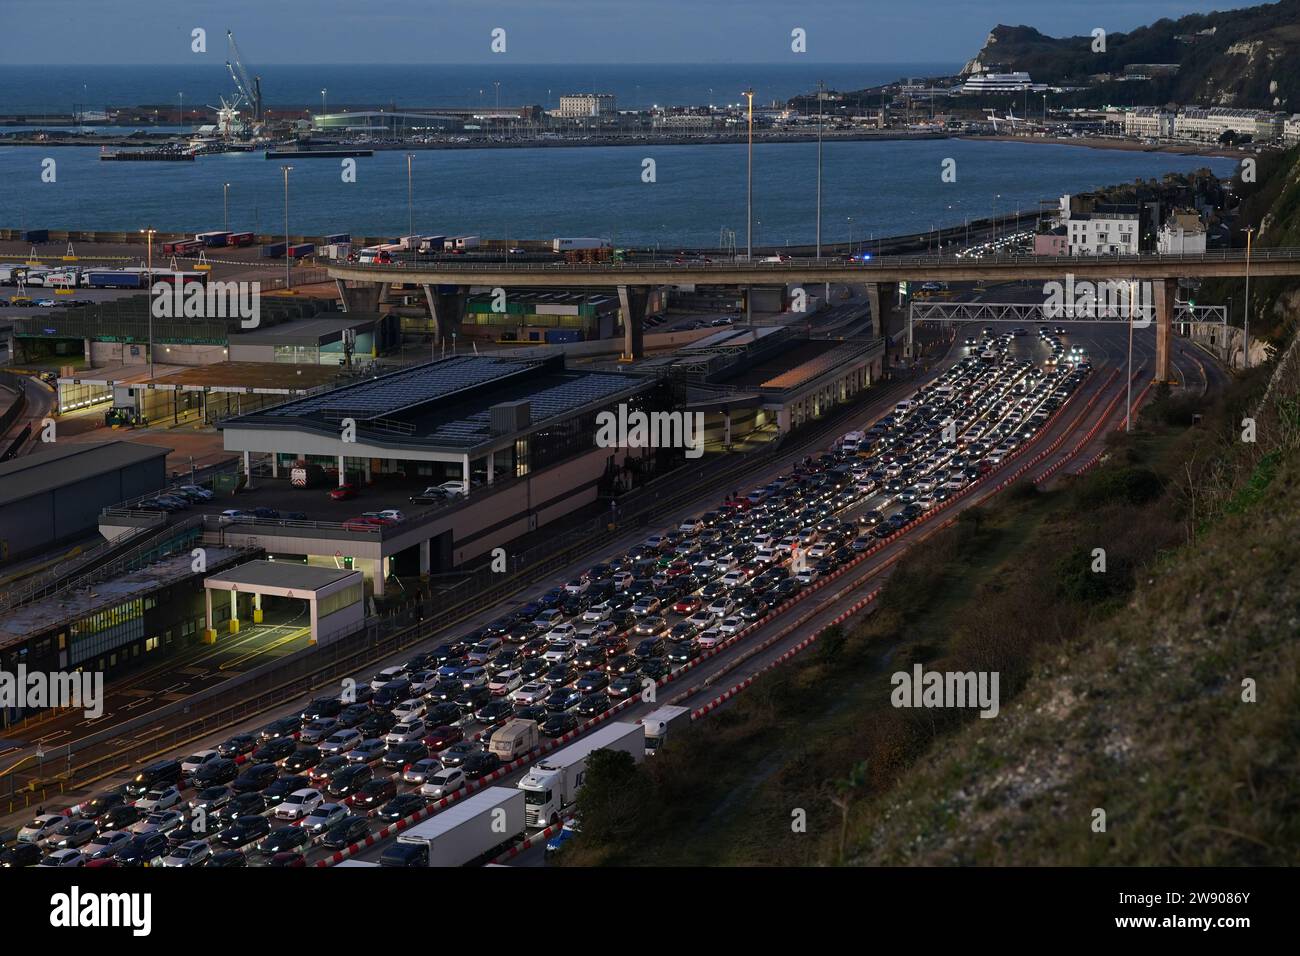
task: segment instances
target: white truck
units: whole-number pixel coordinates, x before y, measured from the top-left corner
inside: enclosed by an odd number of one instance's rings
[[[557,253],[578,250],[601,249],[609,246],[609,241],[601,238],[581,237],[557,237],[552,240],[552,251]]]
[[[641,724],[614,722],[601,727],[574,743],[539,761],[517,785],[526,800],[526,823],[533,827],[545,827],[559,820],[563,811],[573,803],[585,779],[587,758],[596,750],[605,749],[622,751],[631,754],[638,764],[645,756],[645,727]]]
[[[652,755],[662,746],[671,732],[690,723],[692,709],[673,705],[664,705],[645,717],[642,721],[645,731],[645,755]]]
[[[452,236],[444,237],[443,242],[444,251],[453,252],[462,252],[478,248],[480,244],[480,237],[476,235],[468,235],[466,236]]]
[[[498,755],[503,763],[512,762],[538,746],[538,725],[534,720],[511,719],[493,733],[489,742],[489,750]]]
[[[458,867],[480,858],[499,848],[503,849],[523,835],[525,823],[525,794],[507,787],[491,787],[455,803],[446,809],[402,832],[394,843],[387,848],[381,858],[381,865],[396,867]]]

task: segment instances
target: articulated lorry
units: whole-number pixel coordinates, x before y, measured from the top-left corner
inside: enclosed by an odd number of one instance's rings
[[[505,787],[491,787],[455,803],[433,816],[403,831],[381,857],[381,865],[396,867],[459,867],[503,850],[523,836],[525,825],[525,795],[517,790]]]
[[[645,729],[645,755],[652,755],[664,744],[670,733],[690,724],[691,720],[691,708],[669,705],[664,705],[645,717],[642,722]]]
[[[641,724],[613,722],[595,730],[576,742],[539,761],[517,785],[526,800],[526,823],[533,827],[545,827],[559,821],[563,811],[573,803],[584,781],[588,757],[596,750],[605,749],[628,752],[638,764],[645,756],[645,727]]]

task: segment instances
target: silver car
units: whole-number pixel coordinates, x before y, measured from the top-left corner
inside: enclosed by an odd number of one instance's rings
[[[169,855],[163,859],[163,867],[197,867],[205,864],[211,853],[210,847],[204,840],[187,841],[172,849]]]

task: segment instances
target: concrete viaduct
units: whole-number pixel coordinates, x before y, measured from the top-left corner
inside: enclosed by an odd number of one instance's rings
[[[689,284],[753,286],[832,282],[866,285],[877,334],[881,331],[880,319],[897,282],[952,281],[1012,282],[1025,280],[1064,281],[1068,273],[1078,280],[1140,281],[1152,283],[1157,335],[1155,380],[1169,380],[1169,348],[1177,283],[1180,278],[1300,276],[1300,248],[1276,248],[1247,251],[1235,249],[1176,255],[1151,253],[1086,257],[1013,255],[961,259],[952,255],[885,256],[865,261],[805,258],[773,262],[750,260],[696,261],[637,261],[617,263],[527,263],[421,260],[416,258],[389,265],[330,264],[327,268],[348,311],[377,311],[393,283],[423,287],[440,336],[448,336],[463,318],[466,298],[471,287],[616,287],[625,320],[624,358],[635,359],[643,356],[643,321],[650,290],[660,285]]]

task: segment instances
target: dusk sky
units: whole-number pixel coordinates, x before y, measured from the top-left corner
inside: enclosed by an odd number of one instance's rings
[[[1163,18],[1253,5],[1225,0],[1001,0],[985,4],[961,0],[631,0],[409,0],[399,3],[333,0],[4,0],[5,61],[12,64],[113,64],[194,63],[197,55],[190,52],[190,31],[197,26],[208,31],[208,58],[225,61],[225,30],[233,29],[241,45],[263,63],[483,63],[502,57],[489,51],[490,32],[498,26],[507,30],[507,58],[516,63],[791,62],[790,31],[799,26],[808,32],[808,61],[868,63],[963,61],[977,53],[990,29],[998,23],[1033,26],[1051,35],[1087,35],[1096,27],[1119,32]]]

